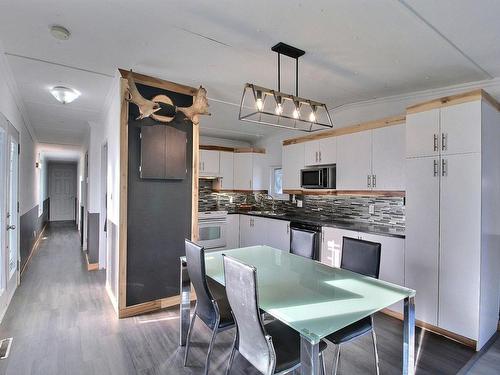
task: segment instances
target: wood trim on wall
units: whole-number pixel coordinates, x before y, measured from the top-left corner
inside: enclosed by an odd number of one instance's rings
[[[223,146],[205,145],[200,145],[199,148],[201,150],[206,150],[221,151],[225,152],[242,153],[254,153],[265,154],[266,152],[265,148],[251,147],[227,147]]]
[[[219,146],[211,145],[200,145],[199,148],[201,150],[224,151],[222,152],[234,152],[236,148],[232,147]]]
[[[89,263],[88,254],[89,253],[85,252],[86,263],[87,267],[87,271],[94,271],[99,269],[99,263]]]
[[[123,77],[120,81],[120,99],[121,103],[120,122],[120,186],[119,209],[119,237],[118,241],[119,251],[119,261],[118,300],[118,306],[119,312],[126,307],[127,266],[127,219],[128,191],[128,122],[129,108],[128,103],[125,99],[128,88],[128,82]]]
[[[372,190],[344,190],[322,189],[294,189],[292,190],[283,190],[283,194],[308,195],[321,195],[344,196],[360,196],[383,197],[405,197],[406,195],[405,191],[392,191],[388,190],[384,191]]]
[[[149,86],[164,89],[170,91],[176,92],[182,94],[193,96],[197,93],[197,88],[192,87],[153,77],[142,74],[136,72],[132,72],[135,82]],[[122,77],[122,78],[126,79],[128,74],[129,74],[129,70],[118,68],[119,71]]]
[[[341,128],[318,132],[304,136],[288,139],[283,141],[283,146],[300,143],[343,135],[390,126],[397,125],[406,122],[406,115],[399,115],[371,121],[356,124]]]
[[[33,245],[31,249],[30,254],[23,267],[20,272],[20,273],[21,278],[23,274],[31,260],[34,255],[38,249],[39,247],[40,241],[45,230],[47,226],[47,222],[46,222],[43,227],[39,234],[37,239]]]
[[[191,225],[191,240],[195,243],[198,239],[198,206],[199,184],[199,124],[197,125],[193,124],[193,147],[192,154],[193,152],[192,163],[192,211],[191,216],[192,220]]]
[[[462,344],[471,348],[476,349],[477,341],[460,335],[446,330],[436,326],[429,324],[419,320],[415,320],[415,324],[419,327],[450,339],[458,342]],[[403,314],[394,311],[386,308],[380,311],[387,315],[395,318],[402,321],[404,320]]]
[[[483,99],[488,102],[500,112],[500,103],[493,98],[490,94],[481,89],[477,89],[463,93],[447,96],[440,98],[431,100],[411,106],[407,108],[407,114],[416,113],[433,109],[474,101]]]

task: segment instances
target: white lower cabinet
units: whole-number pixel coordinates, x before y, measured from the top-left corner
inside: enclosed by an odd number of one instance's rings
[[[401,286],[405,286],[405,265],[404,261],[405,255],[405,242],[404,238],[386,236],[360,232],[328,227],[323,227],[323,233],[321,256],[321,262],[329,266],[340,267],[342,252],[342,245],[343,237],[348,237],[361,239],[373,242],[381,243],[381,255],[379,279],[393,283]],[[389,309],[402,313],[402,303],[398,303],[389,307]]]
[[[240,240],[240,247],[263,245],[270,246],[285,251],[289,251],[290,245],[290,222],[284,220],[244,215],[240,215],[240,232],[239,236]]]
[[[239,240],[240,228],[240,214],[231,214],[227,216],[226,233],[226,249],[231,249],[240,247],[239,244],[240,238]]]

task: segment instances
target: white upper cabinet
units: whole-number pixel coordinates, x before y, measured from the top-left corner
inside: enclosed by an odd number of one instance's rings
[[[259,153],[234,153],[234,190],[267,190],[264,162],[264,155]]]
[[[440,109],[433,109],[428,111],[408,114],[406,118],[406,157],[410,158],[415,157],[433,156],[439,154],[439,131]]]
[[[371,175],[372,147],[372,135],[371,131],[365,131],[344,135],[337,137],[337,189],[342,190],[365,190],[371,188]]]
[[[372,187],[376,190],[405,190],[405,153],[406,145],[405,124],[398,125],[376,129],[372,130]]]
[[[199,170],[201,176],[218,176],[220,172],[219,169],[219,161],[220,155],[219,151],[207,150],[199,150],[200,161]]]
[[[300,177],[300,172],[304,167],[304,154],[305,156],[304,147],[305,143],[300,143],[296,144],[293,144],[282,147],[282,157],[283,179],[282,183],[284,190],[295,190],[301,188]]]
[[[220,151],[220,189],[225,190],[232,190],[234,187],[234,152],[226,152]]]
[[[481,132],[480,128],[481,110],[481,101],[477,101],[469,102],[441,108],[441,126],[440,143],[441,153],[445,155],[477,152],[481,152]]]
[[[317,141],[310,141],[304,143],[304,157],[305,165],[309,166],[320,165],[335,164],[337,160],[337,137],[330,137],[328,138],[324,138]]]

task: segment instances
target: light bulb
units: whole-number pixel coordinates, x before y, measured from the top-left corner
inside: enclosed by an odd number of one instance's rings
[[[311,112],[309,116],[310,123],[311,122],[315,122],[316,120],[316,118],[314,112]]]
[[[278,103],[275,109],[276,116],[277,115],[281,115],[283,113],[283,109],[281,103]]]
[[[263,102],[261,98],[257,98],[259,99],[256,99],[256,106],[258,110],[258,111],[262,111],[263,107]]]
[[[295,109],[294,110],[292,116],[293,114],[293,118],[298,119],[300,117],[300,113],[299,110]]]

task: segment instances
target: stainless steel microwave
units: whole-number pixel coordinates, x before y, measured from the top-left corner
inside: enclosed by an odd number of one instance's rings
[[[336,164],[332,165],[317,167],[302,169],[301,172],[301,187],[311,189],[336,189]]]

